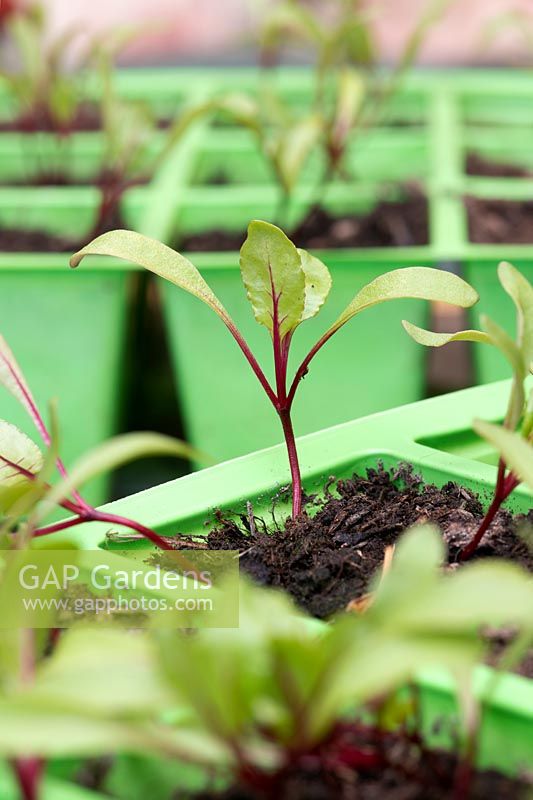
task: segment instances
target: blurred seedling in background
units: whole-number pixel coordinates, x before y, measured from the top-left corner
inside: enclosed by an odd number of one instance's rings
[[[533,22],[530,11],[524,9],[516,8],[505,12],[497,14],[491,19],[485,25],[480,38],[479,49],[481,53],[495,44],[509,36],[523,44],[529,57],[528,61],[530,67],[533,56]]]
[[[116,88],[114,61],[117,53],[132,36],[131,32],[125,31],[123,37],[118,36],[111,48],[108,42],[102,42],[96,46],[101,97],[99,105],[102,123],[103,149],[101,168],[96,181],[102,195],[89,239],[121,224],[120,204],[126,191],[130,188],[148,181],[164,162],[176,144],[201,114],[200,107],[195,104],[184,109],[165,131],[160,128],[160,121],[154,108],[146,101],[122,98]],[[132,34],[138,36],[138,30]]]
[[[325,190],[335,177],[349,178],[348,148],[362,130],[376,124],[413,63],[429,29],[439,18],[451,0],[432,0],[409,37],[397,62],[387,74],[377,70],[378,50],[374,40],[371,18],[358,1],[346,0],[330,4],[324,15],[323,9],[314,10],[298,0],[282,0],[267,16],[260,34],[261,63],[272,67],[279,59],[280,52],[288,42],[296,42],[310,52],[313,69],[311,96],[305,107],[286,96],[265,78],[260,85],[258,96],[244,93],[233,93],[215,100],[210,108],[230,116],[235,122],[251,131],[280,189],[280,200],[273,219],[284,225],[294,190],[310,157],[316,153],[322,166],[316,202],[323,202]]]
[[[502,426],[476,419],[473,426],[477,433],[493,445],[499,455],[497,478],[492,501],[478,529],[470,542],[459,555],[462,560],[469,558],[478,547],[502,505],[521,482],[525,480],[533,489],[533,389],[527,389],[527,378],[533,370],[533,286],[517,269],[507,262],[501,262],[498,268],[498,276],[503,289],[510,297],[515,305],[517,318],[515,339],[488,316],[480,315],[481,330],[466,330],[451,334],[430,332],[404,321],[403,326],[416,342],[427,346],[440,347],[452,341],[466,341],[488,344],[498,349],[512,369],[513,377],[507,409]]]
[[[242,92],[235,92],[206,102],[202,111],[207,113],[216,112],[249,130],[257,142],[258,148],[266,162],[279,190],[279,201],[272,217],[278,222],[284,225],[295,187],[308,160],[323,138],[323,119],[317,111],[303,112],[296,109],[279,94],[272,92],[264,93],[259,98]]]
[[[416,298],[431,301],[441,301],[464,307],[472,306],[478,299],[476,292],[460,278],[444,271],[421,267],[404,268],[385,273],[361,289],[331,327],[324,333],[299,365],[290,384],[288,380],[288,362],[293,335],[300,324],[316,316],[327,299],[331,286],[331,277],[327,268],[321,261],[302,249],[297,249],[280,228],[264,221],[252,221],[248,228],[248,236],[241,249],[240,262],[242,280],[256,320],[268,330],[272,341],[275,381],[271,384],[229,314],[190,261],[164,244],[131,231],[114,231],[95,239],[71,258],[71,266],[76,267],[86,255],[102,255],[118,257],[146,268],[192,294],[205,303],[219,316],[230,332],[273,406],[282,426],[290,465],[293,491],[292,512],[294,519],[302,510],[302,490],[300,470],[291,416],[292,404],[301,381],[307,373],[312,360],[327,341],[350,320],[364,310],[393,299]],[[346,369],[354,369],[354,365],[346,363]],[[332,402],[336,401],[332,385]]]
[[[47,28],[44,6],[33,5],[9,19],[8,32],[17,52],[19,64],[13,72],[3,71],[2,76],[16,107],[15,120],[22,132],[48,131],[58,138],[53,158],[48,150],[34,179],[41,184],[70,182],[70,158],[71,134],[85,127],[102,131],[103,151],[98,174],[94,175],[94,182],[100,190],[101,197],[90,236],[95,236],[120,224],[120,204],[126,189],[150,179],[194,117],[186,113],[164,133],[159,131],[159,118],[148,102],[121,97],[115,86],[115,64],[118,56],[127,44],[140,36],[139,28],[123,28],[103,34],[84,42],[81,29],[68,29],[49,45],[46,40]]]
[[[78,27],[70,27],[49,41],[46,11],[44,5],[28,3],[7,18],[5,32],[15,51],[17,63],[13,69],[4,68],[1,73],[2,82],[6,85],[13,106],[15,121],[23,132],[49,131],[65,137],[79,126],[97,126],[98,122],[94,117],[94,110],[85,105],[84,81],[91,64],[92,49],[82,46],[82,30]]]

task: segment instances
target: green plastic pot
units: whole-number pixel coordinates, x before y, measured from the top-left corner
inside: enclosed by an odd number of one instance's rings
[[[61,451],[67,464],[118,429],[117,406],[122,386],[126,328],[130,287],[130,272],[126,265],[97,264],[80,274],[73,274],[68,267],[68,254],[0,253],[0,314],[2,334],[10,345],[25,374],[40,407],[45,413],[50,399],[57,399],[60,424]],[[0,190],[0,224],[13,225],[22,217],[26,225],[58,234],[83,237],[95,210],[95,193],[90,188],[25,190]],[[35,437],[33,424],[12,396],[3,391],[0,395],[0,415]],[[134,225],[140,224],[143,210],[142,192],[137,189],[125,203],[126,218]],[[100,504],[107,498],[106,481],[100,478],[87,487],[87,499]]]
[[[501,382],[423,401],[330,428],[301,438],[299,448],[304,486],[307,492],[320,492],[329,476],[341,478],[375,465],[379,459],[388,467],[403,461],[411,462],[426,480],[442,485],[453,479],[488,496],[496,478],[495,453],[470,430],[473,416],[495,421],[502,419],[509,387],[509,382]],[[162,485],[108,505],[108,510],[135,518],[167,536],[183,533],[205,534],[205,521],[216,507],[235,514],[244,511],[248,500],[252,501],[255,513],[269,518],[272,498],[290,479],[284,446],[278,446],[239,458]],[[480,741],[479,764],[514,773],[522,767],[533,767],[533,741],[530,734],[533,717],[533,683],[518,675],[499,676],[496,689],[487,696]],[[426,729],[429,735],[435,720],[453,712],[456,706],[451,681],[436,670],[419,676]],[[104,544],[106,525],[85,525],[57,535],[56,543],[95,548]],[[522,486],[512,497],[509,505],[514,511],[530,509],[532,494]],[[495,673],[481,666],[476,672],[475,690],[482,699]],[[278,518],[290,509],[280,504],[276,506]],[[445,733],[431,740],[443,745]],[[135,547],[147,547],[143,541]]]
[[[103,151],[103,137],[97,132],[81,132],[72,135],[66,139],[60,139],[50,134],[39,133],[28,135],[16,133],[8,133],[0,134],[0,185],[5,186],[29,183],[43,172],[67,176],[70,184],[63,188],[69,189],[71,185],[91,183],[101,170]],[[162,139],[162,135],[157,133],[150,145],[155,155],[158,151],[158,146]]]
[[[348,151],[347,160],[350,171],[357,183],[367,180],[401,181],[424,176],[427,172],[429,143],[425,126],[416,126],[397,129],[384,127],[361,132]],[[231,186],[273,184],[274,179],[251,134],[245,130],[224,127],[217,129],[216,134],[207,138],[198,158],[193,175],[194,187],[208,187],[213,180],[225,178]],[[315,152],[305,164],[301,174],[302,183],[317,182],[324,166]],[[223,190],[225,185],[222,181],[215,194]]]
[[[469,152],[477,153],[486,159],[532,168],[533,154],[529,145],[531,125],[533,121],[533,91],[530,74],[511,71],[479,74],[475,72],[464,74],[460,81],[444,80],[434,97],[434,106],[432,143],[435,156],[433,177],[434,245],[445,261],[457,261],[462,265],[465,277],[480,293],[480,303],[469,311],[470,325],[479,326],[480,313],[487,313],[510,333],[514,335],[515,315],[512,302],[503,291],[497,279],[497,266],[502,260],[510,261],[533,281],[533,245],[506,245],[474,244],[469,241],[465,196],[510,200],[529,200],[533,189],[533,180],[524,178],[494,178],[466,174],[466,158]],[[491,348],[472,346],[476,381],[484,383],[505,377],[508,373],[503,359]]]

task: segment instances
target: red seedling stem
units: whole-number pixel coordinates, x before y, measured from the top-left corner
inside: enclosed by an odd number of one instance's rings
[[[219,312],[220,316],[241,350],[277,413],[282,426],[290,467],[293,491],[292,508],[292,518],[295,519],[302,511],[302,485],[300,467],[291,415],[292,406],[298,386],[307,373],[310,363],[314,357],[339,328],[334,328],[327,331],[309,352],[300,365],[295,375],[289,390],[287,392],[287,374],[289,353],[293,330],[281,335],[280,331],[284,320],[278,317],[280,294],[276,293],[273,279],[271,274],[272,320],[272,336],[276,390],[273,389],[241,334],[229,317]]]
[[[73,518],[36,529],[34,532],[34,537],[40,537],[61,531],[88,522],[104,522],[113,525],[119,525],[135,531],[140,534],[162,550],[174,550],[171,541],[160,537],[156,532],[144,525],[128,518],[100,511],[91,507],[83,508],[74,504],[69,503],[68,510],[77,515]],[[62,507],[66,507],[63,503],[59,503]]]
[[[40,783],[44,765],[42,759],[30,757],[23,758],[14,760],[12,765],[19,787],[23,800],[39,800],[40,794]]]
[[[520,480],[516,477],[512,471],[506,475],[507,466],[502,458],[499,459],[498,472],[496,484],[492,501],[479,527],[469,543],[459,554],[459,560],[462,561],[468,560],[475,552],[496,516],[502,505],[519,484]]]
[[[40,795],[40,784],[44,765],[44,761],[40,758],[32,756],[14,759],[12,765],[20,790],[23,800],[38,800]],[[36,658],[36,640],[35,631],[31,629],[21,629],[20,672],[20,680],[22,684],[27,685],[32,684],[35,678]]]
[[[124,526],[141,534],[162,550],[174,550],[171,542],[159,536],[156,532],[144,525],[128,518],[100,511],[89,505],[83,499],[83,504],[65,499],[60,501],[59,505],[74,514],[74,518],[61,521],[35,530],[33,536],[38,537],[47,535],[67,529],[83,523],[95,521]],[[2,456],[1,460],[29,480],[34,481],[38,479],[36,475],[22,466]]]
[[[274,291],[274,284],[271,277],[273,309],[272,317],[273,321],[272,337],[274,357],[274,364],[276,387],[275,392],[242,335],[230,318],[222,314],[220,316],[233,337],[257,378],[279,417],[283,430],[289,461],[293,488],[292,517],[296,518],[301,512],[302,506],[302,488],[300,468],[291,416],[292,399],[287,397],[287,374],[288,358],[291,339],[291,332],[281,336],[280,327],[282,323],[279,319],[278,309],[280,296]]]

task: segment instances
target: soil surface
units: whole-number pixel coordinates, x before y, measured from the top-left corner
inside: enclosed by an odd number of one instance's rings
[[[438,751],[423,750],[404,737],[390,736],[383,741],[369,741],[345,730],[313,751],[292,759],[291,763],[277,774],[262,780],[260,773],[252,787],[239,786],[220,793],[205,792],[195,796],[193,800],[450,800],[454,798],[465,800],[528,800],[531,783],[510,779],[491,769],[473,774],[468,792],[456,793],[457,760],[454,756]],[[355,765],[356,755],[363,752],[374,761]],[[183,800],[183,793],[175,795],[175,800]]]
[[[0,253],[5,252],[9,253],[22,252],[57,253],[74,253],[86,244],[92,237],[91,233],[87,232],[87,237],[81,240],[75,240],[57,235],[51,234],[41,230],[32,230],[13,228],[0,228]],[[120,214],[115,214],[108,219],[105,226],[99,231],[98,235],[105,232],[119,228],[123,229],[127,227],[124,223]]]
[[[429,240],[428,213],[427,199],[418,189],[410,188],[404,198],[399,201],[382,200],[370,213],[364,216],[346,215],[334,216],[321,207],[313,207],[304,220],[289,235],[297,246],[308,248],[394,247],[402,247],[427,244]],[[230,232],[220,229],[215,229],[186,237],[179,242],[179,249],[191,252],[226,251],[239,250],[245,238],[245,232]]]
[[[222,793],[204,793],[195,796],[194,800],[278,800],[449,800],[453,797],[450,786],[442,784],[442,770],[440,769],[432,776],[432,780],[427,779],[422,783],[406,779],[400,771],[389,770],[380,775],[362,777],[348,772],[343,778],[329,775],[323,771],[318,773],[310,768],[292,776],[276,795],[270,795],[238,788],[234,788]],[[476,775],[473,787],[467,800],[528,800],[530,789],[525,785],[507,778],[494,771],[486,771]],[[174,800],[183,800],[183,794],[177,794]]]
[[[468,221],[469,240],[474,243],[505,244],[533,244],[533,200],[523,200],[519,201],[496,199],[489,199],[467,196],[465,199]]]
[[[327,618],[367,592],[372,576],[381,567],[386,547],[394,543],[405,529],[417,523],[432,522],[439,526],[449,550],[449,561],[453,564],[463,546],[469,541],[483,515],[482,503],[474,493],[454,483],[448,483],[440,489],[431,484],[426,484],[406,465],[393,472],[380,467],[367,470],[366,476],[355,476],[326,487],[326,500],[308,499],[308,505],[317,506],[313,516],[304,513],[295,521],[289,518],[270,531],[263,520],[254,518],[253,523],[244,515],[239,522],[221,520],[208,537],[208,548],[239,550],[242,554],[239,565],[260,584],[281,587],[290,593],[299,605],[318,618]],[[476,557],[497,556],[514,560],[533,572],[533,553],[516,531],[525,517],[514,517],[503,509],[478,549]],[[533,522],[533,508],[529,513],[529,521]]]
[[[465,171],[467,175],[493,177],[509,177],[513,178],[526,177],[531,177],[533,173],[532,171],[518,165],[493,161],[475,153],[467,154]]]
[[[0,229],[0,252],[74,252],[80,248],[80,242],[63,237],[50,234],[44,231],[11,228],[9,229]]]
[[[67,137],[73,133],[98,131],[101,127],[101,118],[97,106],[87,103],[80,106],[74,119],[67,129],[61,130],[45,109],[24,116],[14,120],[0,121],[0,132],[32,133],[41,132],[53,133]]]
[[[33,187],[56,186],[95,186],[100,188],[104,188],[110,185],[109,177],[104,174],[87,177],[82,178],[70,175],[66,172],[43,171],[31,176],[27,178],[7,180],[0,180],[0,186],[18,186]],[[128,186],[146,185],[150,180],[150,176],[144,176],[136,179],[128,184]]]
[[[66,173],[58,172],[50,172],[44,171],[27,178],[1,179],[0,186],[15,186],[19,187],[24,186],[40,187],[47,186],[67,186],[88,184],[88,181],[76,181]]]

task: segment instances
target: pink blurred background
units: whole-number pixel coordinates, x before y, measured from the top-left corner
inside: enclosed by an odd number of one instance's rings
[[[55,29],[82,21],[87,30],[101,30],[117,25],[141,24],[144,31],[143,37],[127,51],[122,61],[155,64],[187,61],[202,62],[239,60],[239,53],[253,53],[249,32],[260,15],[262,8],[274,5],[268,0],[109,0],[45,0]],[[419,62],[427,64],[509,64],[529,63],[533,62],[533,0],[452,0],[450,7],[429,35],[421,52]],[[397,55],[403,42],[426,5],[426,0],[366,0],[366,4],[376,16],[376,32],[384,59],[389,62]],[[523,24],[502,26],[495,40],[489,45],[482,43],[482,33],[488,23],[504,14],[522,15]]]

